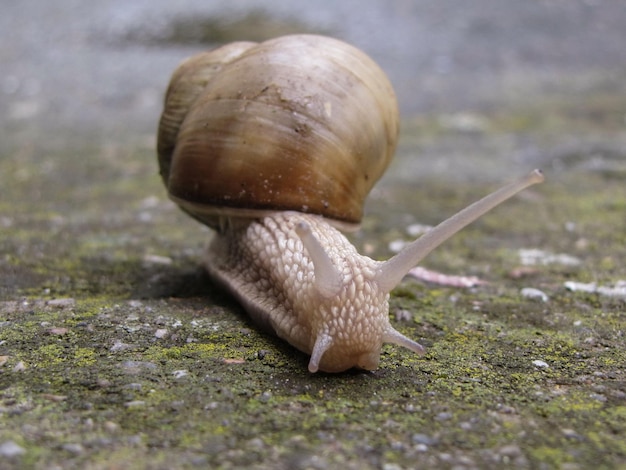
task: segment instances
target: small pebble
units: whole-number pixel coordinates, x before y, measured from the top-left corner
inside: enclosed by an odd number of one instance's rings
[[[99,387],[103,388],[110,387],[112,383],[111,382],[111,381],[105,378],[98,378],[96,382]]]
[[[506,405],[499,405],[497,409],[498,411],[499,412],[505,414],[515,414],[518,412],[517,411],[514,407]]]
[[[120,340],[115,340],[115,341],[112,347],[111,345],[110,352],[115,352],[124,351],[132,348],[132,346],[123,342]]]
[[[566,289],[573,291],[578,291],[590,293],[596,293],[610,297],[626,297],[626,280],[619,280],[612,286],[597,285],[596,283],[584,283],[572,281],[565,282]]]
[[[160,203],[160,199],[155,196],[149,196],[140,201],[140,207],[145,210],[146,209],[150,209],[158,207],[159,203]]]
[[[597,393],[593,393],[588,396],[591,398],[601,402],[606,402],[607,400],[606,396],[602,394]]]
[[[66,400],[67,398],[68,397],[63,395],[47,394],[42,394],[42,398],[55,402],[61,402]]]
[[[557,264],[567,266],[577,266],[582,263],[580,259],[567,254],[556,254],[537,249],[521,249],[519,252],[520,261],[524,266],[535,265],[544,265]]]
[[[103,426],[106,431],[112,433],[116,432],[119,430],[119,426],[117,423],[110,421],[106,421]]]
[[[594,293],[597,289],[597,285],[594,283],[585,283],[570,281],[564,283],[565,288],[571,291],[578,291],[590,293]]]
[[[135,401],[130,401],[125,403],[124,405],[128,408],[132,408],[141,407],[145,405],[145,401],[139,400],[133,400]]]
[[[407,244],[408,243],[403,240],[396,240],[389,242],[388,247],[389,251],[393,253],[397,253],[401,251]]]
[[[166,329],[157,329],[154,335],[156,338],[161,339],[167,336],[168,332],[168,330]]]
[[[453,414],[449,412],[440,412],[442,413],[437,414],[435,418],[438,421],[446,421],[452,418],[453,416]]]
[[[540,300],[546,303],[549,299],[548,295],[546,294],[542,291],[538,289],[534,288],[524,288],[520,291],[522,296],[527,298]]]
[[[47,330],[47,333],[51,335],[56,335],[61,336],[66,334],[70,331],[69,330],[68,328],[60,327],[52,327]]]
[[[25,453],[25,449],[20,446],[16,443],[11,440],[10,441],[6,441],[0,444],[0,456],[7,458],[11,458],[16,457]]]
[[[565,230],[569,232],[573,232],[576,231],[576,227],[577,227],[576,223],[572,221],[567,221],[564,225]]]
[[[158,265],[171,265],[173,262],[172,258],[156,255],[145,255],[143,258],[144,263]]]
[[[257,437],[258,438],[253,438],[248,441],[248,447],[251,448],[257,449],[261,449],[265,446],[263,440]]]
[[[130,436],[126,439],[127,444],[132,445],[139,445],[141,444],[143,439],[141,434],[136,434],[138,435]]]
[[[398,464],[392,463],[386,463],[382,465],[383,470],[402,470],[402,466],[401,468]]]
[[[568,428],[563,428],[565,429],[561,429],[562,434],[567,438],[569,439],[576,440],[582,440],[583,438],[582,436],[572,429]]]
[[[498,450],[498,454],[509,457],[516,457],[522,455],[522,451],[520,447],[519,446],[514,444],[509,444],[511,445],[506,445],[502,447]]]
[[[417,433],[412,435],[411,439],[414,444],[422,444],[427,446],[431,446],[437,443],[437,440],[425,434]]]
[[[187,370],[176,370],[172,372],[172,376],[173,375],[175,379],[179,379],[189,375],[189,371]]]
[[[410,269],[407,275],[420,280],[427,282],[445,286],[468,288],[487,284],[487,282],[480,279],[480,278],[473,276],[464,276],[448,275],[427,269],[420,266],[413,267],[415,268]]]
[[[396,321],[404,322],[408,322],[413,320],[413,315],[411,311],[404,309],[398,309],[395,313],[395,317]]]
[[[433,227],[429,225],[419,224],[420,223],[416,223],[410,225],[406,227],[406,232],[409,236],[413,237],[417,237],[422,235],[431,230]]]
[[[549,366],[545,361],[541,360],[535,360],[531,363],[535,366],[541,368],[549,368]]]
[[[62,446],[63,450],[76,455],[80,455],[80,454],[84,453],[84,448],[81,444],[77,443],[67,443]]]

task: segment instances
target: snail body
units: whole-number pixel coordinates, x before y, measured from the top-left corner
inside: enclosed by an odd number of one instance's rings
[[[158,151],[161,174],[171,198],[188,214],[218,231],[206,255],[205,267],[211,276],[235,296],[255,321],[310,356],[309,371],[339,372],[354,367],[370,370],[377,369],[382,343],[395,343],[422,355],[424,347],[392,328],[388,315],[389,294],[409,270],[438,245],[496,205],[544,178],[537,170],[476,202],[422,236],[388,261],[380,262],[359,254],[337,227],[355,228],[361,220],[363,201],[392,158],[398,133],[398,109],[392,87],[382,70],[361,51],[340,41],[320,36],[294,35],[259,43],[232,43],[214,51],[192,57],[175,71],[168,90],[159,130]]]
[[[396,332],[389,323],[388,308],[389,293],[380,287],[376,280],[377,268],[381,263],[360,255],[346,237],[319,216],[294,212],[281,212],[260,219],[242,229],[231,231],[228,236],[217,237],[209,248],[206,264],[208,272],[234,295],[261,327],[273,332],[300,350],[311,355],[309,371],[339,372],[355,366],[364,369],[375,369],[378,365],[381,346],[385,342],[395,342],[409,347],[419,353],[423,352],[422,346]],[[322,260],[311,258],[316,249],[321,247]]]

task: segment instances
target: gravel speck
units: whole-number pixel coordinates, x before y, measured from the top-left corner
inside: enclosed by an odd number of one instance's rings
[[[145,401],[139,400],[133,400],[135,401],[130,401],[125,403],[124,405],[128,408],[133,408],[142,407],[145,405]]]
[[[168,332],[168,330],[166,329],[160,328],[162,329],[157,329],[154,334],[155,337],[159,339],[161,339],[167,336]]]
[[[74,298],[61,298],[57,299],[53,299],[46,302],[48,306],[62,309],[74,307],[76,302]]]
[[[549,299],[548,295],[539,289],[526,287],[526,288],[521,289],[521,294],[522,296],[527,298],[540,300],[546,303]]]
[[[189,375],[189,371],[187,370],[176,370],[172,372],[172,375],[175,377],[173,378],[179,379]]]
[[[80,455],[80,454],[84,453],[84,447],[79,443],[67,443],[62,446],[63,450],[76,455]]]
[[[11,440],[10,441],[6,441],[0,444],[0,456],[7,458],[12,458],[17,456],[22,455],[26,452],[25,449],[20,446],[16,443]]]

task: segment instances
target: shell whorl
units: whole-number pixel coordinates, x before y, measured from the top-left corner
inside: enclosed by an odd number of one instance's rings
[[[372,187],[382,175],[393,157],[399,129],[397,100],[389,80],[377,64],[359,49],[333,38],[311,35],[294,35],[280,37],[261,43],[236,43],[192,57],[175,71],[168,90],[159,130],[158,148],[161,173],[171,198],[185,210],[208,225],[219,229],[220,216],[259,217],[272,212],[290,210],[316,214],[347,224],[358,225],[362,216],[364,201]]]

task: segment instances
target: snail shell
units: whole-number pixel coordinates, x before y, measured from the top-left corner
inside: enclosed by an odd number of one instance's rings
[[[523,189],[544,179],[538,170],[499,189],[438,225],[392,258],[382,263],[360,255],[347,239],[328,222],[349,228],[359,224],[365,197],[391,161],[398,133],[398,107],[389,81],[377,65],[362,52],[336,39],[296,34],[260,43],[238,42],[190,58],[173,73],[159,127],[158,152],[161,175],[171,198],[193,217],[218,230],[204,261],[209,274],[238,299],[254,320],[310,356],[309,371],[339,372],[353,367],[376,369],[383,343],[394,343],[421,354],[425,348],[398,332],[389,324],[388,307],[389,292],[401,281],[405,273],[442,242],[486,212]]]
[[[237,42],[190,58],[175,71],[166,95],[164,110],[159,127],[158,150],[161,173],[171,198],[190,214],[215,228],[220,228],[222,217],[256,217],[273,212],[289,210],[318,214],[348,226],[358,224],[362,217],[364,200],[391,160],[395,149],[399,126],[397,102],[392,87],[383,71],[363,52],[336,39],[311,35],[292,35],[278,38],[261,43]]]

